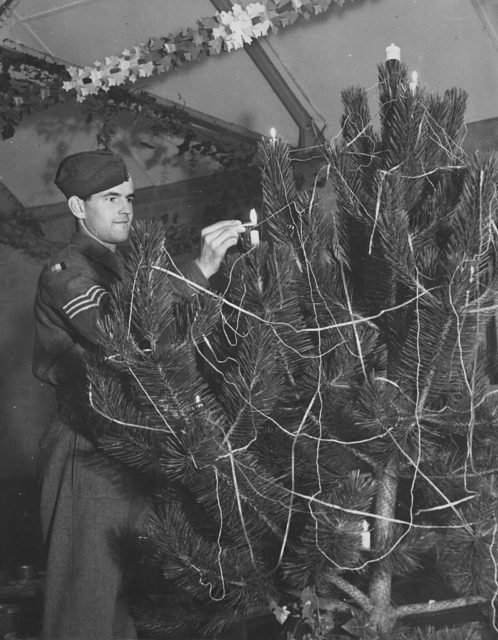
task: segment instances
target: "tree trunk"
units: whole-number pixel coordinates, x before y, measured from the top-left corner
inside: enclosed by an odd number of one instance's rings
[[[384,561],[380,560],[372,565],[372,573],[369,588],[369,596],[372,608],[367,625],[371,637],[376,638],[387,637],[391,631],[395,622],[391,601],[392,574]],[[394,518],[395,511],[398,481],[394,464],[391,460],[383,471],[378,481],[375,512],[380,518],[375,520],[374,531],[374,547],[381,555],[387,551],[387,546],[392,540],[393,525],[392,518]]]

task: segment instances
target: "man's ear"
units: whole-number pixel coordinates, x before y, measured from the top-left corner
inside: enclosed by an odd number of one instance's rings
[[[82,220],[86,218],[86,212],[84,200],[83,200],[77,196],[71,196],[68,200],[68,205],[71,212],[77,219]]]

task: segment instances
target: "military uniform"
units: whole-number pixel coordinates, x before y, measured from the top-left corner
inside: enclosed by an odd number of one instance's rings
[[[131,475],[95,449],[87,427],[89,414],[83,355],[96,343],[103,311],[109,298],[109,287],[122,278],[122,263],[118,253],[114,253],[88,235],[76,233],[68,244],[43,270],[39,279],[35,302],[36,336],[33,363],[34,375],[55,387],[58,403],[58,412],[40,442],[41,516],[43,532],[47,543],[47,570],[44,600],[44,640],[126,640],[136,637],[135,628],[124,599],[122,564],[119,560],[116,542],[121,536],[139,528],[146,509],[146,501]],[[207,282],[194,262],[182,271],[187,278],[207,287]],[[184,287],[180,295],[192,294],[192,290]]]

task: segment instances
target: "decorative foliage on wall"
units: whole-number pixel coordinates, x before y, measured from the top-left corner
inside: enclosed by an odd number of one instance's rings
[[[46,238],[42,224],[31,216],[25,213],[21,213],[13,214],[0,210],[0,244],[9,246],[20,251],[38,261],[44,261],[58,248],[63,245],[61,243],[53,242]]]
[[[122,52],[121,56],[108,56],[105,60],[83,68],[71,66],[67,69],[71,79],[63,83],[63,88],[67,91],[76,91],[77,101],[82,101],[90,95],[130,82],[135,83],[138,79],[169,72],[187,63],[199,61],[207,57],[239,49],[256,39],[277,31],[292,24],[301,17],[308,19],[328,10],[334,2],[342,7],[345,0],[266,0],[262,2],[252,2],[244,8],[239,4],[234,4],[232,10],[217,12],[214,17],[209,17],[198,20],[195,26],[164,37],[151,37],[148,42]]]
[[[107,92],[99,92],[88,97],[83,104],[77,104],[87,122],[99,123],[96,136],[98,147],[109,148],[115,135],[117,118],[123,114],[148,124],[152,134],[176,137],[180,140],[178,154],[188,154],[210,156],[223,167],[246,166],[251,160],[255,150],[253,145],[241,145],[236,149],[212,139],[200,139],[190,121],[188,113],[181,105],[169,107],[158,103],[156,99],[145,91],[131,91],[124,87],[113,87]],[[62,85],[68,75],[64,65],[28,54],[0,48],[0,129],[3,140],[14,136],[16,128],[25,116],[33,112],[64,103],[75,103],[75,93],[63,90]]]

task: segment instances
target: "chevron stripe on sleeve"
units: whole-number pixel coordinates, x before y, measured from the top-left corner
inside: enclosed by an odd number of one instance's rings
[[[82,312],[99,306],[102,298],[109,293],[102,287],[98,285],[92,285],[85,293],[75,297],[63,306],[63,310],[70,319],[72,319]]]

